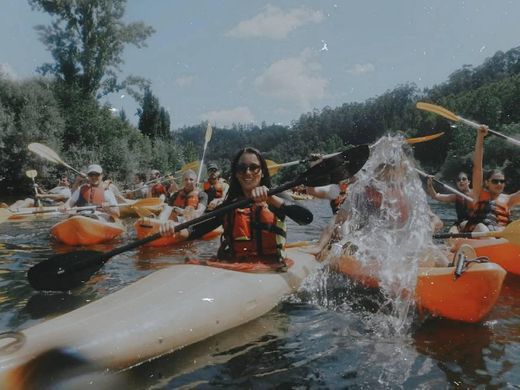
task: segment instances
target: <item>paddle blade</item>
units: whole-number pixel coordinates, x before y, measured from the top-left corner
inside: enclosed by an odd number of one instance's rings
[[[200,166],[200,162],[201,161],[197,160],[188,163],[182,166],[179,170],[174,173],[178,174],[183,173],[188,170],[190,169],[197,172]]]
[[[56,152],[44,145],[39,143],[31,143],[27,146],[29,150],[43,158],[55,163],[62,164],[63,164],[63,162]]]
[[[440,106],[438,106],[433,104],[422,102],[417,102],[416,104],[416,108],[426,111],[430,112],[435,113],[455,122],[458,122],[460,119],[457,115],[446,109]]]
[[[213,131],[212,127],[209,122],[208,123],[205,135],[205,144],[208,144],[211,139]]]
[[[79,286],[88,280],[93,274],[99,270],[106,260],[103,252],[84,250],[69,253],[54,255],[32,267],[28,270],[27,277],[30,285],[36,290],[55,291],[67,291]]]
[[[493,232],[495,237],[499,237],[507,239],[511,243],[516,245],[520,245],[520,220],[517,220],[507,225],[505,229],[501,231],[495,232]]]
[[[445,134],[444,132],[434,134],[420,137],[410,138],[405,139],[405,142],[410,145],[430,141],[438,138]]]
[[[266,160],[266,162],[270,176],[277,174],[280,168],[279,164],[271,160]]]
[[[35,179],[33,178],[37,177],[37,171],[35,170],[28,170],[24,173],[26,173],[26,176],[32,179]]]
[[[332,157],[328,158],[311,168],[300,176],[299,180],[302,184],[313,187],[327,185],[333,183],[337,183],[354,175],[363,167],[369,157],[369,145],[360,145],[340,153]]]

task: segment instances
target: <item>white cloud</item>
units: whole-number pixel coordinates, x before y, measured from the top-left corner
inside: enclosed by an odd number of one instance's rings
[[[208,120],[213,123],[220,127],[229,127],[234,124],[243,123],[249,123],[254,122],[254,116],[248,107],[240,106],[229,110],[211,111],[203,114],[200,119],[204,120]]]
[[[188,76],[182,76],[175,79],[175,82],[177,86],[182,88],[183,87],[190,86],[193,82],[195,79],[195,77],[190,75],[186,75]]]
[[[268,4],[263,11],[249,20],[242,21],[236,26],[226,33],[226,36],[238,38],[261,37],[276,39],[283,39],[287,37],[288,33],[304,25],[311,23],[318,23],[322,21],[324,17],[322,12],[302,7],[289,10],[285,12],[279,8]]]
[[[375,67],[374,65],[370,63],[365,63],[367,64],[356,64],[351,68],[346,71],[349,73],[355,75],[361,75],[373,72],[375,71]]]
[[[328,81],[319,74],[321,68],[319,63],[313,62],[314,53],[307,49],[302,52],[300,56],[282,59],[270,65],[264,73],[255,79],[254,84],[258,91],[265,95],[289,102],[298,104],[299,108],[306,110],[311,109],[311,102],[324,99]]]
[[[7,63],[0,63],[0,77],[8,79],[14,80],[18,79],[18,76],[11,66]]]

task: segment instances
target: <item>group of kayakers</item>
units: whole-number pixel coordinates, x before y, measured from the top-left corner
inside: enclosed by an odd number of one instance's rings
[[[457,175],[456,184],[459,191],[468,197],[472,198],[473,202],[458,194],[439,194],[434,190],[432,179],[428,179],[428,194],[433,198],[442,202],[455,203],[457,215],[456,229],[461,232],[475,232],[498,231],[503,230],[511,221],[511,209],[520,203],[520,191],[508,195],[504,193],[506,179],[503,172],[496,169],[483,173],[484,138],[489,134],[487,126],[482,126],[477,133],[473,163],[472,181],[466,172],[461,172]]]

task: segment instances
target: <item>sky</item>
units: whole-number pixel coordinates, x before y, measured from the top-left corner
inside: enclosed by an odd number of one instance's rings
[[[336,107],[346,103],[365,101],[405,83],[415,83],[420,89],[445,82],[452,72],[467,64],[476,66],[499,50],[506,51],[520,44],[520,1],[512,0],[361,0],[357,1],[301,0],[266,1],[256,0],[128,0],[125,22],[142,21],[157,30],[147,41],[148,46],[140,49],[128,45],[125,50],[121,76],[138,75],[150,80],[152,92],[170,113],[172,129],[199,124],[207,119],[216,127],[229,127],[234,123],[273,124],[289,125],[304,113],[327,106]],[[35,76],[37,66],[53,60],[34,31],[34,25],[50,23],[49,15],[31,9],[25,0],[0,0],[0,72],[14,79],[22,79]],[[137,123],[137,102],[123,93],[100,99],[118,110],[123,109],[133,123]]]

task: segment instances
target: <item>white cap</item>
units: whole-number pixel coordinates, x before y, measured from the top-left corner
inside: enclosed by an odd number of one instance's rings
[[[102,174],[103,171],[101,166],[97,164],[92,164],[90,165],[89,165],[87,170],[87,174],[94,173]]]

